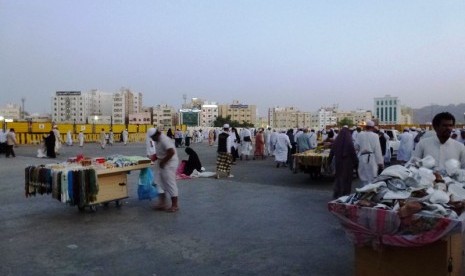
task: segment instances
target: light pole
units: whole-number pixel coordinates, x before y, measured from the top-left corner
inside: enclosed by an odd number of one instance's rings
[[[93,119],[93,133],[96,133],[95,125],[98,120],[98,116],[96,114]]]
[[[8,128],[7,127],[7,123],[15,121],[12,119],[4,119],[5,123],[4,125],[5,127],[5,132]]]

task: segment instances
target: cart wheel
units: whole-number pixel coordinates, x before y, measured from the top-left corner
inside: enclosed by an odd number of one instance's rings
[[[90,205],[90,208],[91,212],[96,212],[97,210],[97,206],[95,205]]]
[[[116,207],[120,208],[122,205],[121,201],[120,200],[116,200],[118,201],[115,201]]]

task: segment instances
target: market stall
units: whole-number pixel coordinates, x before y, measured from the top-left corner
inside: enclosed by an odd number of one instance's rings
[[[67,162],[55,164],[49,164],[37,166],[28,166],[25,170],[25,194],[27,198],[39,194],[51,194],[54,199],[71,206],[76,206],[81,210],[88,206],[94,212],[97,205],[102,204],[106,205],[110,202],[115,202],[117,206],[121,206],[121,200],[128,197],[128,185],[127,174],[132,171],[145,169],[150,167],[150,160],[144,157],[115,155],[105,158],[70,158]]]
[[[465,229],[465,171],[457,168],[441,172],[433,171],[434,160],[429,157],[421,160],[415,160],[406,166],[395,165],[387,168],[381,173],[379,177],[366,186],[356,189],[356,193],[342,197],[328,203],[328,210],[339,219],[349,239],[353,242],[355,250],[355,275],[461,275],[465,272],[463,258],[463,233]]]
[[[294,164],[293,168],[295,173],[302,172],[310,174],[310,177],[314,179],[319,177],[323,175],[324,176],[329,176],[333,175],[333,173],[328,162],[329,153],[329,149],[322,150],[318,149],[313,149],[301,153],[297,153],[293,155],[293,160]]]

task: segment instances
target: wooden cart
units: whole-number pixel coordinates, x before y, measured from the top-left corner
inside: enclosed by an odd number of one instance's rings
[[[328,175],[332,174],[328,170],[329,166],[328,161],[329,153],[324,152],[318,153],[313,150],[309,150],[302,153],[298,153],[293,155],[293,160],[294,164],[293,168],[295,173],[301,171],[307,173],[309,173],[311,178],[314,179],[321,177],[323,175]]]
[[[145,163],[141,164],[122,167],[118,167],[106,169],[96,169],[97,178],[99,189],[96,200],[88,204],[80,206],[78,205],[79,210],[83,211],[85,207],[89,207],[92,211],[96,211],[96,206],[102,204],[106,206],[111,202],[115,202],[117,207],[121,206],[121,200],[129,197],[128,192],[128,186],[127,174],[132,171],[146,168],[150,167],[150,163]]]

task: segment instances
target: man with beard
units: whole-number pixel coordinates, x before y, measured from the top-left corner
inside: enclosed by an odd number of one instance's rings
[[[449,111],[436,114],[432,121],[432,125],[437,135],[424,138],[420,140],[416,147],[412,157],[420,158],[421,159],[429,155],[435,159],[435,169],[440,171],[445,169],[445,162],[450,159],[458,160],[461,164],[461,168],[465,168],[465,146],[459,142],[453,139],[450,139],[451,133],[455,125],[455,118]]]

